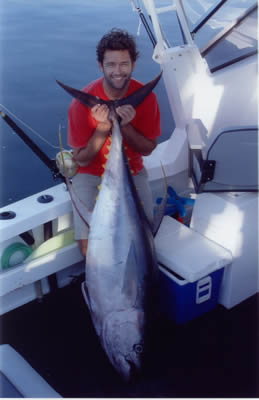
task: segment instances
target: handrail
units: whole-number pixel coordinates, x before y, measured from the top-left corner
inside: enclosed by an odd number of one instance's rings
[[[162,51],[163,50],[165,46],[164,45],[163,35],[161,31],[160,25],[158,19],[156,10],[155,5],[153,0],[143,0],[144,5],[152,21],[152,23],[157,40],[157,43],[156,47],[158,51]]]
[[[176,10],[176,6],[173,4],[170,6],[165,6],[157,8],[156,9],[157,14],[160,14],[165,13],[169,11],[173,11]]]
[[[187,43],[189,44],[193,44],[193,42],[189,27],[187,18],[185,14],[184,8],[181,0],[171,0],[172,4],[164,7],[156,8],[154,0],[143,0],[144,5],[147,11],[151,18],[154,30],[157,40],[157,50],[160,51],[165,49],[166,45],[160,25],[158,17],[159,14],[164,13],[170,11],[176,10],[177,15],[180,22],[180,25]]]
[[[182,1],[183,0],[174,0],[176,7],[177,14],[179,19],[181,28],[184,34],[185,39],[187,44],[193,45],[193,40],[188,23],[188,19],[187,19]]]

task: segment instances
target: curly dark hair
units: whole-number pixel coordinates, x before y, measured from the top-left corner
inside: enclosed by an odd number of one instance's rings
[[[134,37],[126,31],[121,29],[114,28],[103,36],[99,42],[96,49],[97,59],[102,65],[103,63],[105,50],[128,50],[131,58],[132,62],[135,62],[139,55],[139,52],[137,51],[136,44]]]

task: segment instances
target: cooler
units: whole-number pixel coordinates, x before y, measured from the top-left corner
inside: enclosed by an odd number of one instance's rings
[[[220,287],[225,267],[232,263],[232,258],[231,252],[169,216],[165,216],[155,239],[155,244],[160,272],[160,295],[162,312],[166,314],[172,320],[179,324],[185,323],[215,308],[218,303],[218,299]]]

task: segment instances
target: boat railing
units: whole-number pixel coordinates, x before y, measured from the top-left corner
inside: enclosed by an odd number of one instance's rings
[[[64,184],[60,184],[0,209],[0,287],[0,315],[36,298],[40,298],[56,286],[61,287],[69,283],[74,277],[82,272],[81,262],[83,258],[74,237],[72,217],[72,207],[69,195]],[[73,267],[78,263],[78,267]],[[63,273],[66,268],[67,272]]]
[[[193,44],[193,41],[188,24],[187,18],[184,9],[183,5],[182,0],[172,0],[169,6],[160,7],[156,7],[154,0],[143,0],[144,5],[151,19],[154,30],[157,40],[156,50],[159,52],[164,50],[169,47],[165,41],[163,32],[160,23],[159,19],[159,15],[170,12],[174,11],[177,13],[177,17],[179,21],[184,38],[184,42],[187,44]]]

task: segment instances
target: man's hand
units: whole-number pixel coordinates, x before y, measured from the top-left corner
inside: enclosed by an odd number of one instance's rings
[[[92,115],[94,119],[98,122],[98,127],[101,130],[109,131],[111,129],[112,125],[112,123],[109,118],[109,109],[107,105],[105,104],[96,104],[91,110]]]
[[[135,118],[136,112],[132,105],[124,105],[116,108],[116,112],[121,118],[120,126],[124,126],[128,124]]]
[[[109,134],[112,127],[112,122],[109,118],[109,109],[107,105],[103,104],[96,104],[91,110],[92,115],[98,123],[95,130],[87,142],[86,146],[78,149],[74,149],[73,154],[73,160],[80,166],[84,167],[89,165],[90,163],[98,153],[104,144]]]

